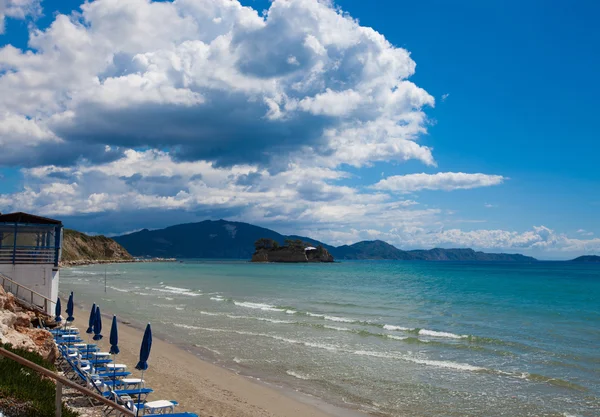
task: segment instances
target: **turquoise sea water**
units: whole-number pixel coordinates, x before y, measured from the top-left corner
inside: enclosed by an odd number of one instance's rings
[[[201,356],[247,375],[323,398],[327,401],[382,415],[417,417],[433,416],[480,417],[505,416],[600,416],[600,265],[542,262],[534,264],[462,263],[362,261],[328,264],[254,264],[226,261],[190,261],[183,263],[154,263],[80,267],[61,270],[61,292],[74,291],[78,303],[98,302],[102,309],[140,323],[151,321],[156,332],[197,350]],[[108,289],[104,294],[105,271]]]

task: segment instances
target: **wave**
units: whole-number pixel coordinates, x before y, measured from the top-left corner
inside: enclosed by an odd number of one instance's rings
[[[203,328],[195,326],[183,324],[177,323],[173,323],[173,326],[190,330],[203,330]]]
[[[384,352],[368,351],[360,350],[351,352],[356,355],[364,356],[368,356],[386,359],[391,359],[402,360],[418,364],[437,367],[441,368],[445,368],[463,371],[479,372],[488,370],[486,368],[458,362],[445,361],[422,359],[417,358],[406,355],[402,355]]]
[[[217,355],[221,355],[223,354],[219,351],[215,349],[212,349],[208,347],[202,345],[196,344],[193,345],[198,348],[204,349],[213,353]]]
[[[198,313],[202,315],[215,316],[220,316],[223,314],[209,312],[203,311],[198,311]]]
[[[193,296],[193,297],[202,295],[201,293],[197,292],[193,292],[193,290],[182,288],[166,286],[164,286],[160,288],[152,288],[153,291],[163,292],[172,294],[189,296]]]
[[[507,372],[459,362],[419,358],[404,354],[364,350],[353,350],[335,345],[311,341],[303,341],[270,334],[245,331],[203,327],[174,323],[173,326],[193,330],[202,330],[211,332],[228,333],[233,333],[245,336],[250,336],[268,338],[286,343],[298,345],[345,354],[351,354],[359,356],[366,356],[384,359],[404,361],[427,366],[465,372],[480,372],[492,374],[500,376],[528,380],[532,382],[539,382],[580,391],[588,391],[585,387],[560,379],[537,374],[518,372]],[[427,342],[414,338],[403,339],[403,341],[411,339],[420,342]],[[393,335],[384,335],[393,339],[397,337]]]
[[[186,307],[184,305],[166,304],[153,304],[153,306],[161,308],[170,309],[182,310]]]
[[[328,329],[339,331],[352,332],[353,332],[353,329],[343,327],[331,326],[327,325],[323,325],[323,328]]]
[[[426,339],[410,338],[402,339],[410,343],[435,343],[435,339],[463,340],[470,342],[468,345],[453,344],[452,346],[457,348],[462,346],[471,349],[477,349],[477,345],[488,344],[500,346],[507,346],[527,350],[533,350],[530,346],[513,342],[498,339],[468,335],[464,335],[448,332],[423,328],[416,328],[391,324],[378,323],[373,321],[314,312],[297,310],[292,306],[282,306],[263,303],[241,301],[225,298],[221,295],[217,295],[209,299],[220,302],[224,301],[233,303],[237,306],[241,307],[286,314],[311,317],[328,321],[351,324],[362,326],[379,328],[383,330],[405,332],[425,337]],[[366,330],[356,330],[355,333],[365,335],[372,335],[386,338],[386,334],[372,333]],[[313,325],[310,323],[294,323],[301,325]],[[504,354],[507,352],[499,352],[499,354]]]
[[[456,339],[460,339],[467,338],[470,336],[466,335],[458,335],[453,333],[436,331],[425,329],[420,329],[418,332],[419,335],[435,337],[451,338]]]
[[[387,330],[396,331],[412,331],[416,329],[404,327],[400,326],[392,325],[385,324],[384,326],[383,324],[383,329]]]
[[[116,287],[110,286],[108,286],[106,287],[116,291],[121,292],[130,292],[130,290],[123,289]]]
[[[304,380],[308,380],[312,379],[308,376],[291,370],[286,370],[286,373],[289,375],[294,377],[298,379]]]
[[[306,312],[305,315],[312,317],[314,317],[321,318],[325,320],[337,322],[350,323],[359,324],[366,323],[359,320],[348,318],[336,316],[331,316],[329,315],[316,313]]]
[[[368,356],[389,359],[402,360],[425,365],[464,371],[472,371],[477,372],[488,370],[485,368],[468,364],[446,361],[429,360],[416,358],[406,355],[402,355],[391,353],[361,350],[355,351],[341,348],[335,345],[291,339],[280,336],[267,334],[244,331],[211,328],[192,326],[180,324],[174,324],[175,326],[188,329],[203,330],[212,332],[231,333],[248,336],[263,337],[285,342],[287,343],[303,345],[309,347],[335,352],[339,352],[348,353],[361,356]]]
[[[281,312],[285,311],[285,310],[272,305],[260,303],[234,301],[233,303],[237,306],[243,307],[247,308],[258,309],[265,311],[272,311]]]
[[[273,323],[278,324],[294,324],[297,322],[286,320],[282,320],[267,318],[259,317],[245,316],[241,316],[226,314],[225,316],[229,318],[236,319],[245,319],[261,321]]]

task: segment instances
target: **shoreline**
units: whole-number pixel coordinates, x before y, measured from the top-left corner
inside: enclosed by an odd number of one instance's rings
[[[164,263],[173,262],[178,262],[177,258],[152,258],[148,259],[126,259],[104,260],[81,260],[61,261],[58,268],[67,268],[72,267],[93,265],[104,264],[111,264],[134,263],[143,263],[166,262]]]
[[[153,335],[153,344],[149,362],[149,368],[144,375],[148,387],[155,389],[150,399],[155,400],[161,399],[176,400],[180,403],[176,411],[182,412],[186,411],[195,412],[201,416],[228,417],[364,417],[370,415],[354,409],[341,407],[328,403],[322,399],[239,372],[203,358],[204,349],[195,345],[172,341],[155,331]],[[126,317],[118,317],[119,327],[119,346],[122,352],[115,358],[115,362],[127,364],[132,376],[138,377],[140,373],[134,369],[143,332],[142,326]],[[89,307],[78,304],[75,309],[75,317],[82,317],[81,321],[76,320],[75,324],[81,332],[85,332]],[[108,350],[111,314],[104,311],[105,324],[104,337],[99,344],[103,350]]]

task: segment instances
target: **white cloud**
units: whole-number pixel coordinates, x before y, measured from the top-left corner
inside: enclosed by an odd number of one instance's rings
[[[593,232],[585,230],[586,229],[580,229],[576,231],[583,236],[593,236],[594,234]]]
[[[415,174],[392,176],[382,180],[371,187],[375,189],[403,193],[408,193],[423,190],[441,190],[448,191],[460,189],[468,189],[491,186],[501,184],[506,178],[499,175],[489,175],[478,173],[474,174],[447,172],[441,172],[434,174]]]
[[[31,142],[29,165],[58,162],[69,165],[80,155],[92,159],[105,144],[118,148],[145,147],[167,149],[184,159],[213,161],[223,165],[257,163],[263,166],[297,161],[303,155],[330,168],[344,163],[362,167],[376,161],[403,161],[414,158],[433,166],[432,150],[415,142],[426,130],[427,118],[422,109],[435,104],[432,96],[408,80],[417,67],[406,50],[392,46],[383,35],[361,24],[327,2],[312,0],[273,0],[265,17],[233,0],[179,0],[175,2],[153,2],[149,0],[96,0],[82,5],[82,15],[57,15],[48,29],[32,31],[27,52],[6,45],[0,51],[0,113],[32,120],[61,141],[63,151],[49,155],[44,146]],[[11,152],[0,155],[0,165],[17,165],[18,158]]]
[[[0,0],[0,34],[4,33],[5,27],[5,17],[20,19],[24,19],[29,15],[36,17],[41,13],[41,5],[40,7],[41,0]]]
[[[450,95],[449,93],[445,93],[447,94],[443,94],[441,97],[442,102],[445,102]]]
[[[83,162],[71,167],[46,166],[23,170],[27,187],[16,193],[0,195],[0,211],[24,210],[62,218],[77,219],[86,216],[84,226],[105,233],[116,233],[146,227],[163,227],[176,223],[213,218],[225,218],[272,227],[282,232],[303,234],[337,245],[363,240],[382,239],[401,248],[461,247],[518,252],[590,253],[600,251],[600,239],[574,239],[544,226],[538,226],[524,232],[480,229],[467,231],[456,228],[446,229],[445,224],[469,222],[454,218],[455,213],[421,205],[418,201],[397,199],[387,193],[367,192],[345,185],[339,185],[339,181],[350,177],[349,173],[336,169],[292,165],[275,174],[256,165],[241,165],[230,168],[220,168],[207,161],[188,162],[175,160],[167,152],[154,150],[139,151],[126,150],[122,157],[110,162],[91,164]],[[95,224],[91,219],[105,222]]]
[[[489,203],[485,203],[484,206],[486,208],[497,208],[498,206],[494,204]]]

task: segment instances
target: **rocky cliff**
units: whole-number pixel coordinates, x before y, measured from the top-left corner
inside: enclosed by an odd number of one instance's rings
[[[252,257],[252,262],[267,262],[290,263],[326,262],[334,262],[334,258],[326,249],[322,248],[306,251],[302,248],[296,248],[285,246],[267,249],[260,249],[255,252]]]
[[[91,263],[100,261],[117,262],[124,262],[133,261],[133,257],[119,244],[112,239],[104,236],[89,236],[83,233],[73,230],[65,229],[63,238],[62,261],[64,265],[84,263]]]
[[[7,343],[16,348],[20,348],[35,352],[39,354],[45,359],[53,363],[57,357],[58,352],[52,336],[48,331],[32,327],[31,321],[36,319],[36,313],[23,308],[19,304],[15,298],[11,293],[6,293],[2,287],[0,287],[0,345]]]

